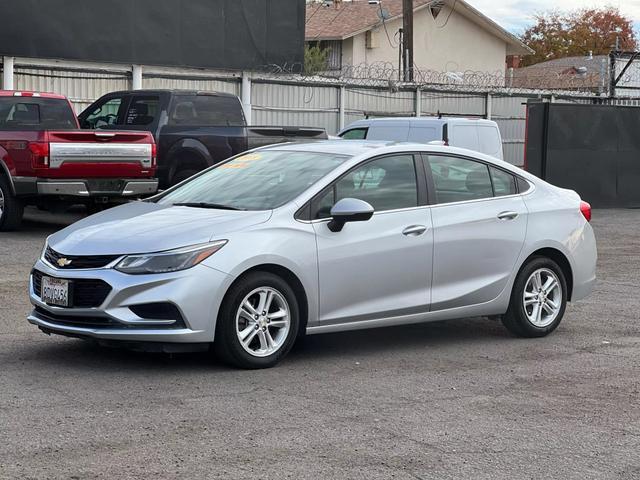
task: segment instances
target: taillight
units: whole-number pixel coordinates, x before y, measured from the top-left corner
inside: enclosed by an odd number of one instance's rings
[[[34,168],[49,167],[49,142],[30,142],[28,147],[31,153],[32,157],[32,164]]]
[[[580,210],[583,215],[588,222],[590,222],[592,217],[592,211],[591,206],[588,202],[582,201],[581,200],[580,206]]]
[[[158,144],[154,143],[152,145],[152,151],[151,153],[152,157],[152,161],[151,163],[152,167],[156,166],[157,158],[157,145]]]

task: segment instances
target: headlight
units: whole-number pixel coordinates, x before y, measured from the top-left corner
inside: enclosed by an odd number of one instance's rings
[[[198,264],[216,252],[226,244],[228,240],[221,240],[210,243],[197,245],[163,252],[147,254],[131,255],[124,257],[115,267],[115,269],[124,273],[134,274],[166,273],[188,269]]]

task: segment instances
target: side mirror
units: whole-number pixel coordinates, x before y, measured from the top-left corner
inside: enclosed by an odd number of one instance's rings
[[[374,212],[374,208],[368,203],[362,200],[353,198],[345,198],[338,201],[332,208],[330,213],[331,213],[332,220],[328,223],[328,228],[333,232],[340,232],[347,222],[351,222],[368,221],[372,216]]]

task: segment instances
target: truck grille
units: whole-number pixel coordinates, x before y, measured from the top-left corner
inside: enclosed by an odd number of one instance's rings
[[[96,279],[70,279],[71,287],[72,307],[81,308],[94,308],[101,305],[113,288],[104,281]],[[33,293],[40,298],[41,292],[42,279],[43,273],[37,270],[32,271],[33,285]]]
[[[119,258],[119,255],[86,256],[80,256],[64,255],[57,252],[47,245],[44,255],[45,260],[50,264],[56,268],[63,269],[81,269],[102,268]],[[65,262],[57,263],[61,259],[66,259],[69,263]]]

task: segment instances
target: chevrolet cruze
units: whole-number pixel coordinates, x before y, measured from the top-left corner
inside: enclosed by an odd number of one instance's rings
[[[245,153],[209,169],[152,198],[111,209],[82,220],[50,236],[30,276],[30,298],[34,308],[28,320],[45,332],[158,351],[178,351],[211,348],[225,361],[244,368],[270,367],[283,358],[301,335],[467,317],[498,316],[515,336],[542,337],[558,327],[568,302],[580,300],[590,293],[595,282],[596,244],[590,222],[591,208],[574,192],[551,185],[503,161],[465,150],[433,145],[338,141],[273,146]]]

